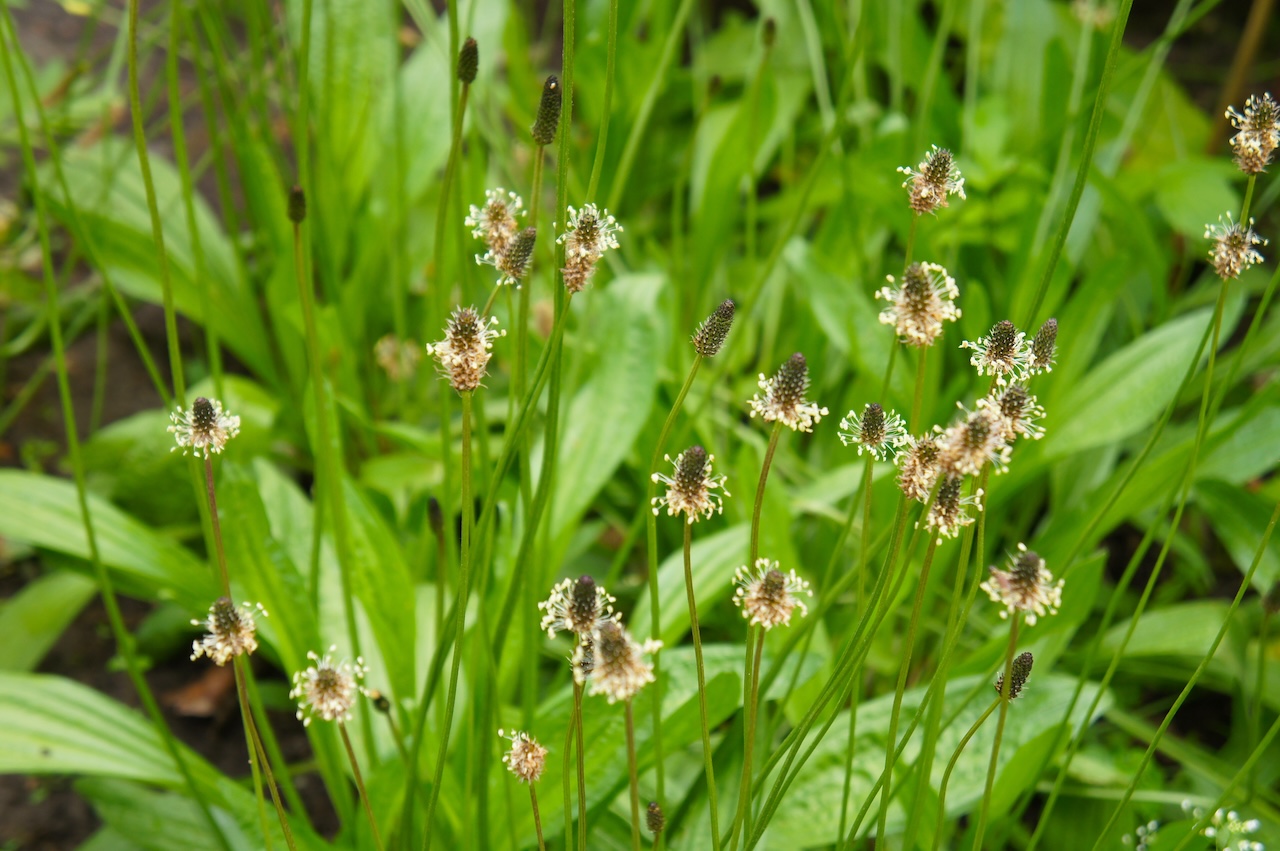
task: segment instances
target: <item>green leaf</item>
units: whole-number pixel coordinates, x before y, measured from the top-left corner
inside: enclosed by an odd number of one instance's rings
[[[204,609],[218,596],[217,584],[208,567],[184,548],[158,534],[105,501],[90,494],[88,501],[102,563],[114,574],[122,590],[146,598],[167,596],[196,611]],[[75,485],[68,481],[17,470],[0,470],[0,536],[88,560],[89,548],[78,505]]]
[[[1274,508],[1273,503],[1222,481],[1201,481],[1196,485],[1195,498],[1197,503],[1213,521],[1213,529],[1227,549],[1242,576],[1248,571],[1256,555]],[[1261,560],[1252,580],[1252,587],[1258,594],[1265,594],[1280,578],[1280,542],[1273,536],[1261,555]]]
[[[1194,240],[1202,240],[1206,223],[1214,223],[1229,210],[1236,211],[1240,208],[1237,194],[1230,182],[1239,174],[1234,165],[1223,158],[1210,158],[1191,156],[1170,161],[1161,171],[1156,185],[1155,200],[1157,208],[1174,229],[1185,237]]]
[[[0,671],[29,671],[35,668],[67,627],[96,592],[96,584],[84,575],[62,571],[42,575],[29,583],[0,607]]]
[[[749,525],[741,524],[708,536],[699,537],[696,524],[691,550],[691,563],[696,601],[700,609],[711,606],[727,595],[733,580],[734,569],[742,563],[748,542]],[[689,630],[690,624],[684,576],[683,549],[678,549],[665,559],[659,569],[659,591],[661,606],[661,639],[670,647]],[[649,595],[642,594],[629,621],[638,635],[647,634],[651,621]],[[671,523],[683,522],[683,515],[669,519]]]

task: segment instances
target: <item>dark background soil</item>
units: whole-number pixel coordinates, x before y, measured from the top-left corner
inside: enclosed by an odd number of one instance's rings
[[[231,691],[208,679],[208,669],[190,663],[183,653],[157,661],[147,677],[177,735],[231,777],[247,775],[246,747]],[[72,778],[4,776],[0,778],[0,849],[55,851],[76,848],[97,830],[101,821],[71,787]],[[1225,78],[1250,6],[1243,0],[1228,0],[1175,43],[1167,65],[1205,111],[1217,110]],[[96,599],[88,605],[40,665],[38,671],[71,677],[134,707],[139,703],[127,676],[108,666],[115,651],[104,609]],[[44,458],[52,470],[65,442],[56,388],[50,379],[0,440],[0,466],[17,466],[22,458]],[[34,0],[24,8],[12,8],[23,47],[38,66],[54,58],[71,60],[84,33],[85,19],[70,15],[54,0]],[[139,363],[123,327],[116,324],[108,334],[108,394],[103,401],[103,425],[162,403]],[[91,332],[70,346],[68,356],[80,434],[88,432],[97,349]],[[1162,33],[1171,5],[1165,0],[1138,0],[1134,5],[1125,39],[1136,48],[1146,45]],[[1280,44],[1280,21],[1272,18],[1248,92],[1265,87],[1280,78],[1280,60],[1267,48]],[[167,375],[163,318],[158,308],[135,304],[135,314],[159,368]],[[37,351],[11,360],[0,394],[7,404],[38,368],[47,352]],[[305,775],[298,778],[299,789],[323,832],[337,828],[320,782]],[[288,761],[309,757],[307,741],[293,716],[282,712],[273,720]],[[40,570],[33,561],[7,565],[0,540],[0,600],[13,595]],[[0,197],[19,198],[21,174],[0,171]],[[130,627],[135,629],[152,609],[146,604],[125,599],[124,608]],[[188,117],[197,125],[188,130],[194,160],[199,154],[204,136],[197,111]],[[90,40],[95,48],[108,49],[116,33],[104,23]],[[175,711],[175,703],[207,712],[206,717],[191,717]],[[120,115],[112,132],[124,136],[129,134],[128,115]]]

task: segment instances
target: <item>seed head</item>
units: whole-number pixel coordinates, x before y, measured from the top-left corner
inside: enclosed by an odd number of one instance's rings
[[[749,401],[751,418],[760,415],[765,422],[780,421],[793,430],[812,432],[812,426],[829,413],[827,408],[805,401],[804,396],[809,384],[806,361],[803,355],[797,352],[781,366],[772,378],[767,378],[763,373],[759,375],[758,387],[764,392],[763,399],[758,393]]]
[[[1218,225],[1206,224],[1205,238],[1214,240],[1209,252],[1212,264],[1219,277],[1224,281],[1234,279],[1250,267],[1261,263],[1264,258],[1253,246],[1266,245],[1268,242],[1251,229],[1254,221],[1251,217],[1247,227],[1242,223],[1233,223],[1231,213],[1227,212],[1225,225],[1220,215]]]
[[[391,710],[391,701],[380,691],[371,689],[366,691],[366,695],[377,711],[383,714],[390,714]]]
[[[365,691],[359,682],[367,674],[363,659],[357,658],[354,663],[347,661],[335,663],[332,658],[337,646],[331,646],[323,658],[310,651],[307,657],[316,664],[294,674],[293,687],[288,696],[298,701],[297,718],[307,726],[318,716],[321,720],[344,722],[352,719],[351,711],[357,696]]]
[[[1280,107],[1268,92],[1260,98],[1254,94],[1247,99],[1243,115],[1231,107],[1226,112],[1226,116],[1238,132],[1230,141],[1237,165],[1246,173],[1255,175],[1264,170],[1280,141]]]
[[[267,611],[259,604],[244,603],[237,608],[228,597],[222,597],[214,602],[204,620],[192,620],[191,625],[204,627],[207,634],[193,643],[191,661],[206,656],[219,666],[223,666],[236,656],[252,654],[258,647],[256,636],[256,617],[267,617]]]
[[[622,232],[623,228],[607,210],[601,210],[594,204],[586,204],[580,210],[570,206],[566,232],[557,238],[557,243],[564,245],[566,265],[561,271],[567,290],[572,293],[580,292],[594,275],[599,260],[606,250],[619,248],[616,233]]]
[[[1020,437],[1038,440],[1044,436],[1045,429],[1036,422],[1045,416],[1045,411],[1022,384],[1015,382],[1002,391],[998,390],[991,395],[980,399],[977,404],[979,409],[990,409],[1002,418],[1005,426],[1003,437],[1008,444]]]
[[[486,257],[501,258],[519,231],[519,218],[524,215],[522,198],[516,193],[507,191],[501,187],[485,191],[485,204],[481,207],[471,205],[464,223],[471,228],[473,237],[483,239],[488,249],[484,255],[476,255],[477,263],[487,262]]]
[[[947,474],[942,481],[925,521],[926,527],[935,530],[939,536],[937,540],[940,544],[943,538],[955,538],[962,528],[974,523],[974,517],[968,513],[967,506],[973,505],[981,512],[982,506],[980,500],[983,495],[982,489],[978,489],[974,497],[962,496],[961,492],[964,479],[961,475]]]
[[[698,354],[706,358],[714,357],[723,345],[732,326],[735,313],[735,303],[730,299],[726,299],[716,308],[698,328],[692,339],[694,347]]]
[[[657,801],[651,801],[648,805],[646,815],[646,824],[648,829],[655,837],[662,832],[665,827],[665,816],[661,807]]]
[[[887,301],[890,305],[878,315],[882,324],[893,325],[901,342],[918,348],[931,346],[942,332],[944,321],[956,321],[962,312],[953,304],[959,293],[955,281],[940,264],[926,263],[912,264],[905,270],[901,287],[887,286],[875,292],[876,297]],[[893,276],[886,276],[890,285],[896,284]]]
[[[1031,651],[1026,651],[1016,656],[1012,663],[1008,695],[1009,700],[1017,698],[1030,675],[1034,660]],[[997,676],[995,687],[996,692],[1003,695],[1004,687],[1004,672],[1000,671]]]
[[[547,632],[549,638],[554,638],[557,631],[569,631],[580,637],[589,636],[602,620],[616,618],[612,605],[617,600],[610,595],[588,575],[583,575],[577,580],[565,579],[553,587],[549,598],[537,606],[544,614],[540,627]]]
[[[225,414],[221,401],[198,397],[185,412],[181,406],[170,417],[172,423],[167,430],[175,436],[176,445],[171,451],[181,448],[185,456],[189,451],[207,459],[211,453],[220,454],[228,441],[238,435],[240,427],[240,417]]]
[[[865,451],[878,460],[882,461],[891,456],[895,457],[907,438],[904,420],[893,411],[886,415],[880,404],[872,403],[867,405],[861,415],[852,410],[841,420],[839,437],[844,445],[856,445],[859,456]]]
[[[1004,385],[1011,376],[1017,378],[1023,375],[1027,368],[1031,350],[1024,335],[1010,320],[1003,320],[995,324],[986,337],[979,337],[976,342],[964,341],[960,347],[974,350],[970,362],[977,370],[978,374],[995,376],[998,384]]]
[[[644,656],[657,652],[663,646],[661,641],[646,640],[643,645],[637,643],[617,620],[605,620],[598,625],[592,636],[595,658],[595,665],[589,676],[590,683],[589,694],[604,694],[610,703],[630,700],[646,684],[654,681],[652,662],[645,660]],[[579,653],[575,653],[575,677],[579,676],[580,665],[576,664]]]
[[[456,69],[458,80],[464,84],[468,85],[474,82],[477,76],[479,59],[477,42],[474,38],[468,37],[463,44],[459,52]]]
[[[658,515],[665,504],[669,517],[684,511],[688,523],[692,524],[700,517],[707,519],[723,510],[722,496],[732,495],[724,487],[726,475],[712,476],[712,465],[715,455],[708,455],[703,447],[695,445],[681,453],[674,461],[674,477],[656,472],[651,477],[652,481],[666,485],[667,493],[652,500],[654,514]],[[668,454],[664,460],[672,462]],[[715,493],[717,488],[723,493]]]
[[[497,323],[496,317],[482,318],[474,307],[455,308],[445,331],[445,340],[425,346],[427,352],[438,360],[441,374],[449,380],[451,387],[459,392],[471,391],[479,387],[486,373],[494,339],[505,335],[506,331],[497,331],[493,328]]]
[[[535,227],[530,226],[523,229],[507,243],[503,251],[499,254],[491,250],[482,255],[476,255],[476,263],[494,266],[500,273],[497,285],[514,285],[518,290],[527,272],[534,250],[537,232]]]
[[[902,185],[909,188],[909,201],[911,209],[917,214],[934,213],[939,207],[948,207],[948,195],[955,194],[964,199],[964,180],[961,176],[950,151],[933,145],[916,171],[906,166],[896,169],[908,177]]]
[[[940,451],[937,437],[931,433],[918,437],[909,435],[904,438],[898,458],[900,465],[898,480],[899,488],[907,498],[922,502],[927,500],[939,473],[938,457]]]
[[[559,80],[555,75],[550,75],[545,80],[540,101],[531,133],[536,145],[545,146],[554,142],[561,115],[562,105],[562,92]]]
[[[1046,569],[1044,559],[1033,551],[1029,551],[1023,542],[1017,545],[1018,553],[1010,557],[1007,570],[1001,570],[993,565],[989,569],[989,578],[980,585],[981,589],[987,592],[991,600],[1005,607],[999,612],[1002,619],[1014,612],[1023,612],[1027,625],[1034,625],[1039,617],[1043,617],[1047,613],[1056,614],[1061,604],[1061,593],[1064,583],[1061,579],[1054,583],[1052,574]]]
[[[940,436],[938,463],[943,470],[958,475],[978,475],[986,464],[990,463],[998,474],[1006,469],[1011,451],[1007,441],[1007,434],[1010,428],[1003,415],[997,408],[980,405],[976,410],[966,413],[965,417],[947,428]]]
[[[777,30],[777,22],[775,18],[771,16],[766,18],[763,24],[762,35],[762,42],[766,48],[771,48],[774,44],[776,40]]]
[[[526,733],[519,731],[506,732],[499,728],[498,736],[511,741],[511,747],[501,759],[509,771],[523,783],[530,784],[536,782],[544,771],[548,750]]]
[[[785,574],[780,571],[778,562],[763,558],[757,559],[753,568],[742,566],[735,571],[735,583],[737,587],[734,596],[734,602],[752,625],[759,624],[767,631],[778,625],[789,625],[792,613],[798,608],[802,617],[807,615],[807,607],[800,596],[813,596],[809,583],[798,576],[794,569]]]
[[[386,334],[375,343],[374,351],[376,362],[387,374],[389,380],[399,383],[412,377],[421,358],[422,351],[418,343],[411,340],[403,341],[393,334]]]
[[[1058,324],[1056,318],[1050,318],[1040,327],[1032,341],[1027,359],[1024,375],[1028,376],[1051,372],[1054,362]]]
[[[305,192],[300,185],[294,185],[290,190],[288,196],[288,216],[291,222],[298,224],[305,220],[307,212],[307,205]]]

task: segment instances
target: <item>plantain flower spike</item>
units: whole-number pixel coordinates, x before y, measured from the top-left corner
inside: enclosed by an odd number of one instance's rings
[[[536,144],[543,147],[550,144],[554,141],[561,116],[562,106],[562,92],[559,79],[554,75],[550,75],[545,80],[534,124],[531,129],[531,134]]]
[[[1274,100],[1269,92],[1260,97],[1254,95],[1247,98],[1243,113],[1238,112],[1232,107],[1227,109],[1226,115],[1237,132],[1230,141],[1236,163],[1245,174],[1255,175],[1261,173],[1269,163],[1273,152],[1280,144],[1280,105]]]
[[[463,221],[471,230],[472,236],[484,241],[488,250],[485,255],[476,255],[477,264],[485,261],[481,258],[488,256],[501,257],[519,232],[519,220],[524,214],[522,198],[516,193],[508,191],[501,187],[485,191],[485,202],[483,206],[470,205],[469,214]]]
[[[537,605],[544,613],[540,628],[546,631],[550,639],[559,631],[568,631],[582,638],[588,637],[602,621],[618,617],[613,608],[614,598],[589,575],[583,575],[578,580],[564,579],[553,588],[549,598]]]
[[[204,620],[191,620],[192,626],[203,626],[207,634],[193,643],[192,661],[205,656],[221,667],[236,656],[252,654],[258,647],[256,635],[256,617],[267,617],[267,611],[259,604],[244,603],[240,606],[235,606],[229,598],[223,597],[214,602]]]
[[[908,435],[904,439],[899,457],[900,465],[898,479],[899,488],[908,499],[924,502],[928,497],[937,479],[939,468],[938,460],[940,451],[937,437],[931,433],[918,437]]]
[[[1050,318],[1038,330],[1031,343],[1024,374],[1028,376],[1051,372],[1054,364],[1058,323],[1055,318]]]
[[[561,271],[566,288],[570,293],[580,292],[595,274],[598,262],[605,252],[620,247],[616,235],[624,229],[608,211],[599,209],[595,204],[589,203],[578,209],[570,206],[566,230],[556,241],[564,246],[566,265]]]
[[[1227,212],[1225,225],[1220,215],[1218,225],[1206,224],[1205,238],[1213,241],[1209,254],[1213,267],[1220,278],[1224,281],[1236,279],[1244,271],[1254,265],[1261,263],[1264,258],[1255,246],[1267,244],[1267,240],[1259,236],[1252,228],[1254,221],[1251,217],[1248,224],[1233,222],[1231,213]]]
[[[425,346],[427,352],[438,360],[440,373],[448,379],[452,388],[459,392],[469,392],[479,387],[485,377],[494,339],[505,335],[506,331],[498,331],[493,328],[497,323],[496,317],[482,318],[474,307],[456,307],[445,330],[445,340]]]
[[[465,85],[469,85],[475,81],[478,71],[479,60],[477,43],[474,38],[468,37],[460,49],[456,67],[456,71],[459,81]]]
[[[982,508],[981,499],[983,492],[980,488],[973,497],[961,495],[963,476],[948,473],[943,479],[924,522],[927,528],[936,531],[938,536],[937,541],[940,545],[944,538],[955,538],[962,528],[972,524],[975,518],[967,512],[967,506],[974,505],[980,512]]]
[[[1004,607],[1000,612],[1001,619],[1012,613],[1022,612],[1028,625],[1033,625],[1046,614],[1056,614],[1061,604],[1061,596],[1064,580],[1060,579],[1055,583],[1052,575],[1045,565],[1045,560],[1035,552],[1028,550],[1024,543],[1018,543],[1018,553],[1010,558],[1007,570],[1001,570],[992,565],[989,569],[989,578],[980,585],[992,601]]]
[[[948,206],[948,196],[955,194],[964,200],[964,180],[955,164],[953,155],[949,150],[933,145],[917,169],[899,167],[896,171],[907,176],[902,186],[909,189],[909,204],[915,214],[934,213],[939,208]]]
[[[698,328],[692,340],[696,352],[704,358],[714,357],[721,349],[733,324],[736,305],[731,299],[725,299],[707,318]]]
[[[323,720],[343,722],[351,720],[356,697],[366,691],[360,683],[366,673],[366,668],[362,659],[357,658],[354,663],[347,661],[336,663],[332,656],[337,647],[331,646],[323,658],[311,651],[307,657],[315,663],[302,671],[295,673],[289,697],[298,701],[297,717],[307,727],[317,717]]]
[[[541,776],[545,768],[548,750],[526,733],[521,731],[498,729],[498,736],[511,742],[511,747],[505,754],[502,759],[508,770],[522,782],[528,784],[535,783]]]
[[[840,422],[839,438],[844,445],[856,445],[859,456],[865,451],[877,460],[882,461],[896,455],[907,437],[904,420],[893,411],[886,414],[880,404],[872,403],[866,406],[861,414],[851,410]]]
[[[225,413],[221,401],[199,397],[194,400],[191,408],[185,411],[179,406],[176,412],[170,414],[171,424],[167,430],[175,436],[176,445],[171,451],[181,448],[185,456],[189,451],[208,460],[210,453],[217,454],[222,452],[227,442],[238,435],[240,428],[240,417]]]
[[[763,392],[763,397],[757,392],[749,402],[751,418],[758,415],[766,422],[781,422],[793,430],[812,432],[812,426],[829,413],[827,408],[805,400],[804,396],[809,384],[807,364],[803,354],[797,352],[770,378],[760,373],[758,385]]]
[[[802,617],[807,615],[808,608],[801,596],[813,597],[809,583],[798,576],[794,569],[785,574],[780,571],[778,562],[763,558],[757,559],[753,568],[742,566],[735,571],[736,588],[733,599],[751,625],[760,625],[767,631],[776,626],[790,624],[792,614],[798,608]]]
[[[607,620],[600,623],[593,634],[594,667],[589,676],[589,693],[593,695],[605,695],[610,703],[630,700],[647,684],[654,681],[653,663],[645,658],[661,649],[662,641],[647,640],[642,644],[636,642],[618,620]],[[575,664],[575,677],[579,676],[580,665]]]
[[[879,323],[893,325],[900,341],[916,348],[931,346],[942,333],[944,322],[954,322],[961,316],[961,312],[954,302],[959,294],[955,281],[941,265],[927,262],[911,264],[904,273],[901,286],[894,286],[897,282],[893,276],[886,276],[890,286],[883,287],[875,293],[876,298],[886,300],[889,304],[879,315]]]
[[[707,454],[703,447],[695,445],[678,455],[674,462],[674,477],[655,472],[651,478],[653,482],[667,485],[667,493],[652,500],[654,515],[659,514],[664,505],[670,517],[682,512],[686,515],[687,523],[691,524],[700,518],[707,519],[723,510],[722,494],[727,497],[731,495],[724,487],[725,475],[712,475],[712,464],[715,456]],[[668,454],[664,460],[672,462]]]
[[[975,342],[963,341],[960,347],[974,350],[969,362],[977,369],[979,376],[990,375],[995,377],[998,384],[1003,385],[1012,377],[1016,379],[1022,376],[1028,368],[1031,348],[1022,332],[1009,320],[1002,320],[993,326],[987,336],[978,338]]]
[[[1012,664],[1008,695],[1008,699],[1012,700],[1018,697],[1030,676],[1034,662],[1033,655],[1030,651],[1026,651],[1016,656]],[[997,693],[1003,695],[1004,691],[1004,672],[1000,671],[994,686]]]

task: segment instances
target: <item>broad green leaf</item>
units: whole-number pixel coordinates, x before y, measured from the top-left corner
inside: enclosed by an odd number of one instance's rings
[[[218,595],[216,579],[208,567],[184,548],[158,534],[105,501],[90,494],[88,501],[102,563],[113,572],[122,589],[139,596],[173,599],[195,611],[205,609]],[[65,480],[16,470],[0,470],[0,536],[88,560],[89,548],[78,505],[75,485]]]
[[[1219,600],[1197,600],[1151,609],[1143,613],[1124,651],[1125,657],[1131,659],[1147,657],[1188,657],[1193,660],[1201,659],[1221,628],[1229,607],[1228,601]],[[1104,653],[1115,655],[1129,624],[1125,622],[1114,625],[1105,638],[1102,647]],[[1224,642],[1219,648],[1216,658],[1230,667],[1234,665],[1228,643]]]
[[[1235,165],[1222,158],[1211,159],[1193,156],[1174,160],[1161,170],[1155,194],[1156,206],[1175,231],[1192,240],[1203,239],[1206,223],[1214,223],[1229,210],[1239,212],[1237,193],[1230,183],[1239,175]]]
[[[0,670],[15,671],[31,671],[38,665],[69,624],[76,618],[83,607],[96,594],[96,585],[91,579],[76,573],[59,571],[42,575],[25,585],[17,594],[0,604]]]
[[[1200,481],[1195,488],[1195,500],[1213,521],[1214,532],[1226,547],[1242,576],[1248,571],[1257,553],[1274,509],[1274,504],[1237,487],[1218,481]],[[1261,553],[1261,560],[1253,576],[1252,587],[1258,594],[1266,594],[1280,578],[1280,541],[1273,535],[1267,546]]]
[[[642,274],[619,278],[600,294],[591,334],[598,347],[595,370],[569,407],[558,451],[559,457],[573,462],[559,466],[550,522],[555,535],[577,521],[628,454],[644,426],[645,417],[635,414],[650,409],[657,386],[660,336],[654,307],[664,279],[657,275]]]

